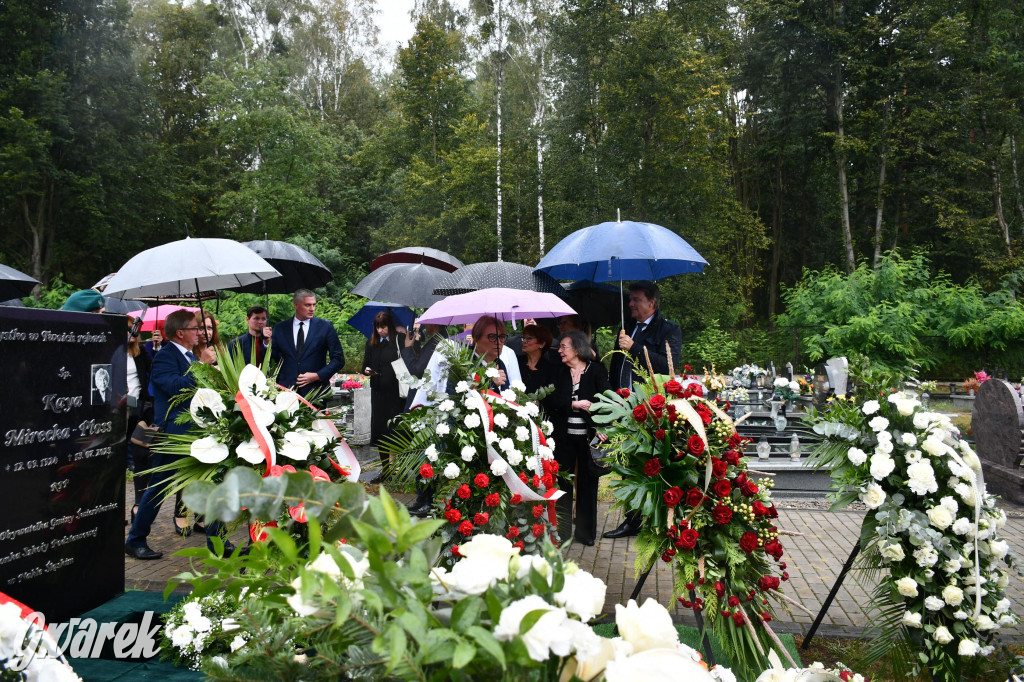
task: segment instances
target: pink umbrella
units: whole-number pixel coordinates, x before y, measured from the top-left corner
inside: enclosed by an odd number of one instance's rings
[[[446,325],[472,323],[483,315],[493,315],[503,321],[512,321],[533,318],[555,317],[576,314],[575,310],[554,294],[521,289],[490,288],[450,296],[430,306],[419,320],[422,325],[426,323]]]
[[[143,323],[141,327],[141,331],[150,332],[154,331],[158,328],[158,324],[163,322],[168,315],[178,310],[186,310],[195,313],[199,312],[200,308],[166,304],[151,307],[145,310],[143,318]],[[134,317],[142,311],[131,311],[128,314]]]

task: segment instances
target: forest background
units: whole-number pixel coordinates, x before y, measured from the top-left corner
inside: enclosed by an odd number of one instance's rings
[[[336,273],[321,313],[340,322],[360,304],[346,293],[379,253],[410,244],[439,247],[468,263],[501,259],[533,265],[561,238],[578,228],[616,218],[654,222],[676,230],[712,263],[705,273],[664,280],[664,311],[685,330],[684,360],[696,364],[795,360],[798,369],[834,352],[863,352],[895,368],[955,379],[982,367],[1024,374],[1024,311],[1016,298],[1024,281],[1024,203],[1019,146],[1024,128],[1024,6],[1013,0],[733,0],[468,0],[416,0],[414,34],[390,62],[378,42],[374,0],[3,0],[0,11],[0,260],[50,284],[37,305],[53,304],[67,289],[89,286],[144,248],[187,236],[290,240],[310,248]],[[247,296],[222,300],[225,330],[241,333]],[[345,334],[352,366],[362,342]],[[274,300],[273,319],[288,315],[287,300]]]

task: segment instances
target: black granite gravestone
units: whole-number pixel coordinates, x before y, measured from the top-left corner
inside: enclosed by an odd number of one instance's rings
[[[1024,473],[1021,469],[1022,428],[1024,424],[1024,412],[1020,398],[1015,389],[1006,381],[990,379],[980,385],[972,410],[972,430],[975,440],[976,451],[982,462],[987,486],[991,491],[1017,502],[1024,500]]]
[[[124,507],[125,466],[126,320],[121,316],[24,308],[0,308],[0,365],[5,386],[0,393],[0,499],[4,500],[0,524],[0,590],[45,615],[48,622],[63,620],[100,605],[124,590]]]

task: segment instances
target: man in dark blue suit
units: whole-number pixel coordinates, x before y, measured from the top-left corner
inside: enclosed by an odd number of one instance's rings
[[[164,434],[185,434],[190,427],[190,423],[180,424],[175,423],[177,416],[188,409],[188,401],[171,408],[170,401],[183,389],[195,386],[194,378],[186,372],[192,362],[201,361],[211,364],[216,360],[214,347],[209,346],[202,351],[203,358],[198,358],[190,351],[198,342],[198,329],[194,313],[186,310],[180,310],[169,314],[165,322],[165,342],[160,351],[155,354],[152,364],[151,383],[154,402],[154,422]],[[162,554],[148,547],[147,538],[165,495],[164,484],[171,472],[162,471],[152,475],[149,484],[139,504],[139,508],[125,544],[126,553],[138,559],[149,560],[161,558]],[[163,453],[153,453],[153,467],[160,466],[180,457]],[[220,527],[220,523],[207,526],[207,536],[217,533]]]
[[[298,289],[293,296],[294,318],[278,323],[273,329],[271,357],[276,362],[281,363],[277,381],[283,386],[296,388],[299,394],[304,396],[315,389],[327,387],[332,376],[344,367],[344,354],[336,331],[329,321],[315,317],[316,295],[309,289]]]
[[[233,355],[236,348],[240,348],[246,363],[260,366],[263,361],[271,339],[272,328],[267,326],[268,318],[267,309],[259,305],[249,307],[246,312],[246,319],[248,331],[232,340],[228,346],[228,351]]]

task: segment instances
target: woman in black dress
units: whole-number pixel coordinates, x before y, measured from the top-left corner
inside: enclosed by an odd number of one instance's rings
[[[559,464],[560,480],[559,487],[567,492],[557,502],[559,536],[566,539],[572,526],[573,501],[575,496],[575,541],[590,547],[596,540],[597,520],[597,497],[599,478],[592,472],[590,444],[596,433],[589,411],[596,396],[610,389],[607,371],[596,359],[587,336],[584,332],[574,330],[563,335],[559,341],[559,352],[563,365],[556,376],[551,412],[556,443],[555,456]],[[560,475],[574,474],[574,481]]]
[[[399,393],[399,382],[391,363],[400,358],[400,350],[405,344],[405,335],[397,333],[394,320],[389,311],[382,311],[374,317],[374,331],[366,345],[363,362],[364,368],[363,373],[370,377],[371,425],[371,443],[379,448],[381,440],[392,433],[387,423],[404,410],[405,399]],[[380,454],[382,466],[387,465],[388,460],[386,455]]]
[[[552,333],[543,327],[535,324],[524,326],[522,334],[522,354],[517,356],[522,380],[526,386],[526,393],[534,393],[541,388],[554,383],[555,376],[559,366],[553,363],[548,356],[548,350],[552,341]]]

